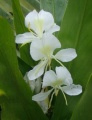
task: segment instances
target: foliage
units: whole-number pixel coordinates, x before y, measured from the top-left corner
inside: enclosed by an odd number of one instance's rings
[[[2,120],[45,120],[49,119],[54,120],[91,120],[92,118],[92,113],[91,115],[92,109],[91,110],[92,103],[92,93],[91,95],[92,87],[92,75],[91,77],[92,69],[92,34],[91,30],[92,26],[92,1],[90,0],[15,0],[6,0],[8,1],[2,0],[4,1],[0,1],[0,15],[4,17],[4,18],[0,17],[0,105],[2,110],[1,113]],[[67,96],[68,106],[65,105],[65,102],[63,96],[61,92],[60,91],[57,97],[58,98],[54,98],[52,107],[49,111],[47,115],[44,114],[41,109],[37,103],[32,101],[32,96],[33,94],[29,86],[23,79],[25,73],[29,71],[35,64],[31,57],[30,58],[30,53],[26,54],[28,52],[29,48],[29,43],[24,46],[15,46],[15,33],[19,34],[20,33],[26,32],[28,31],[24,24],[24,17],[28,12],[33,10],[34,9],[38,10],[42,9],[50,12],[54,15],[55,21],[59,26],[60,24],[61,30],[56,35],[60,41],[62,45],[62,49],[63,48],[71,47],[76,49],[78,55],[76,59],[69,63],[64,63],[64,64],[72,74],[73,78],[75,84],[81,84],[83,87],[83,93],[80,95],[75,97],[71,97]],[[16,49],[20,51],[20,55],[17,57]],[[57,64],[55,63],[53,62],[53,64]]]

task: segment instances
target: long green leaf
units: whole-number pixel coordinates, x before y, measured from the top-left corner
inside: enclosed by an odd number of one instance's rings
[[[77,0],[79,1],[70,0],[69,3],[69,5],[67,9],[66,15],[65,15],[63,23],[61,27],[61,32],[60,30],[59,35],[58,37],[62,44],[63,49],[64,48],[67,48],[72,47],[76,49],[78,57],[74,60],[72,61],[68,67],[73,76],[74,82],[79,83],[81,83],[82,86],[85,87],[90,74],[91,74],[92,70],[92,56],[91,58],[92,52],[92,33],[91,29],[92,25],[92,18],[91,13],[92,15],[92,9],[91,7],[92,1],[88,0]]]
[[[0,105],[2,109],[1,113],[2,119],[3,120],[47,120],[46,116],[44,115],[42,111],[35,102],[33,102],[31,98],[32,96],[32,94],[30,88],[25,82],[23,79],[18,67],[18,63],[17,60],[15,44],[14,40],[14,36],[12,31],[8,23],[5,19],[1,18],[0,19]]]
[[[39,0],[27,0],[36,10],[40,10],[40,4]]]
[[[61,25],[61,23],[63,19],[66,9],[68,2],[68,0],[40,0],[40,8],[50,12],[53,14],[55,21],[58,25]]]
[[[27,31],[26,30],[24,23],[24,18],[20,5],[19,0],[14,1],[16,0],[12,0],[12,5],[14,18],[14,22],[16,33],[17,34],[23,33]]]
[[[84,90],[88,81],[89,76],[92,72],[92,37],[92,30],[91,32],[92,24],[92,9],[91,4],[92,6],[92,1],[88,0],[69,0],[69,3],[65,14],[61,28],[61,30],[59,33],[58,39],[61,41],[62,47],[63,48],[75,48],[77,52],[77,58],[71,62],[66,64],[64,63],[68,68],[73,78],[75,84],[80,84],[83,86],[83,90]],[[67,100],[69,105],[67,106],[68,108],[68,110],[64,111],[62,115],[59,111],[59,118],[58,120],[64,119],[69,120],[70,118],[70,113],[72,116],[72,113],[79,100],[81,96],[80,94],[80,96],[72,97],[67,97]],[[62,100],[60,105],[56,104],[55,108],[56,107],[60,109],[58,110],[62,109],[66,110],[64,106],[62,106]],[[54,120],[58,117],[56,115],[54,112]],[[60,97],[57,98],[60,99]],[[58,107],[61,106],[61,108]]]
[[[92,91],[91,93],[92,89],[92,74],[91,77],[89,81],[86,89],[84,93],[77,106],[76,109],[75,109],[73,114],[71,120],[92,120],[92,106],[91,108],[92,104]]]
[[[4,0],[2,1],[0,1],[0,8],[10,16],[10,12],[12,12],[12,8],[10,4],[9,4]]]
[[[22,33],[27,32],[27,28],[25,28],[24,19],[24,18],[21,8],[19,1],[19,0],[14,1],[16,0],[12,0],[13,8],[14,18],[14,22],[15,26],[16,30],[15,28],[17,34],[21,34]],[[29,49],[30,46],[26,44],[25,46],[20,47],[19,51],[20,49],[20,55],[22,60],[26,63],[31,66],[33,66],[33,61],[29,53],[30,49],[29,51],[30,47]]]
[[[34,9],[34,7],[26,1],[24,0],[20,0],[20,4],[29,12]]]

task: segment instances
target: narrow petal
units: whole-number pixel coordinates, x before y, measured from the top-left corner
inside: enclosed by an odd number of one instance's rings
[[[58,79],[62,81],[62,85],[68,85],[72,84],[73,81],[71,75],[68,70],[64,67],[56,67],[56,72]]]
[[[49,91],[44,93],[40,93],[36,95],[35,94],[32,98],[32,100],[37,101],[41,101],[45,100],[52,91],[54,89],[49,90]]]
[[[39,19],[42,19],[44,23],[43,24],[43,30],[47,30],[51,28],[52,27],[54,23],[54,19],[51,13],[49,12],[47,12],[43,10],[42,9],[39,13]]]
[[[33,29],[35,32],[37,28],[36,28],[35,24],[35,20],[38,20],[38,12],[35,10],[34,10],[28,14],[25,18],[25,26],[30,29]]]
[[[41,50],[43,47],[42,41],[40,40],[36,40],[38,41],[34,41],[31,43],[30,50],[31,57],[36,61],[37,61],[43,58],[44,56],[44,55],[41,51]]]
[[[36,85],[35,80],[33,81],[29,80],[29,84],[32,91],[34,91],[36,87],[36,86],[35,83]]]
[[[29,32],[27,32],[23,34],[18,34],[16,37],[15,42],[18,43],[23,44],[24,43],[28,43],[32,41],[38,39]]]
[[[44,73],[44,70],[46,65],[46,61],[43,61],[37,65],[31,70],[28,72],[28,76],[29,80],[34,80],[39,77]]]
[[[58,25],[54,24],[49,30],[45,31],[46,33],[51,34],[55,32],[55,31],[59,31],[60,29],[60,27]]]
[[[35,93],[39,93],[41,89],[42,83],[42,78],[40,77],[36,79],[35,86],[36,86],[35,89]]]
[[[75,49],[71,48],[67,48],[69,49],[64,49],[59,51],[55,56],[56,58],[63,62],[68,62],[72,60],[77,57],[77,55]]]
[[[48,105],[49,99],[48,98],[42,101],[37,102],[41,108],[42,110],[45,114],[47,113],[49,108],[48,109]]]
[[[82,94],[82,86],[81,85],[77,85],[71,84],[70,86],[66,86],[62,87],[62,90],[67,94],[72,96],[79,95],[81,92]]]
[[[27,72],[24,77],[24,80],[29,84],[32,91],[32,93],[35,89],[36,86],[35,83],[36,85],[35,80],[34,81],[30,81],[28,78],[27,74],[29,73]]]
[[[54,71],[50,70],[46,72],[44,76],[43,81],[42,88],[44,88],[48,86],[53,86],[53,83],[55,83],[57,79],[57,77]]]

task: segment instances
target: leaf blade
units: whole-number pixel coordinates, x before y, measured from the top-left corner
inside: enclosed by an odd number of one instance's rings
[[[18,64],[16,54],[16,50],[14,40],[14,36],[12,31],[9,25],[5,19],[1,18],[0,19],[0,68],[1,66],[0,73],[0,88],[3,92],[4,90],[5,95],[3,94],[1,94],[0,99],[0,104],[2,108],[2,120],[22,120],[29,119],[27,120],[32,120],[36,119],[41,120],[47,120],[46,116],[42,113],[42,111],[35,102],[32,101],[31,96],[32,98],[32,93],[29,86],[27,85],[23,79],[23,78],[18,68]],[[35,113],[38,114],[36,117]]]

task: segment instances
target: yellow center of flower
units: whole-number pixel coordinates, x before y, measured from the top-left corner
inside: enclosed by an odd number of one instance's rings
[[[42,38],[43,31],[43,27],[44,21],[43,19],[38,19],[40,18],[37,19],[34,21],[37,31],[36,31],[38,35],[38,37]]]
[[[61,80],[57,80],[53,82],[52,83],[52,87],[58,88],[58,85],[59,87],[62,83],[62,81]]]
[[[44,54],[49,60],[51,57],[51,47],[47,45],[48,46],[43,46],[43,48],[41,50],[42,54]]]

